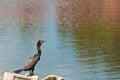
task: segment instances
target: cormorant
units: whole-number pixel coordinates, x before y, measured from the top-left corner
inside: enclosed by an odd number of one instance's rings
[[[38,40],[37,45],[37,53],[29,58],[25,64],[22,68],[14,71],[15,73],[19,73],[23,71],[29,71],[30,73],[30,75],[34,75],[34,70],[35,66],[40,59],[41,53],[41,48],[40,50],[41,45],[46,41],[40,40]]]

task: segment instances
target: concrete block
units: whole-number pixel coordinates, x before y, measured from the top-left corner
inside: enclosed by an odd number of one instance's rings
[[[54,75],[50,75],[46,77],[41,80],[64,80],[64,78],[59,76]]]
[[[39,80],[39,76],[35,75],[33,76],[29,76],[17,74],[8,72],[4,72],[3,79],[4,80]]]

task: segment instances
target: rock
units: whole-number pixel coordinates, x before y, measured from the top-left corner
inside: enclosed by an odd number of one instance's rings
[[[4,80],[39,80],[39,76],[35,75],[33,76],[29,76],[17,74],[8,72],[4,72],[3,79]]]
[[[41,80],[64,80],[64,78],[59,76],[54,75],[50,75],[46,77]]]
[[[4,72],[3,79],[4,80],[39,80],[39,76],[36,75],[32,76],[28,76],[28,74],[24,75],[16,74],[17,73]],[[50,75],[46,77],[41,80],[64,80],[64,78],[59,76],[54,75]],[[2,80],[2,79],[1,78],[1,80]]]

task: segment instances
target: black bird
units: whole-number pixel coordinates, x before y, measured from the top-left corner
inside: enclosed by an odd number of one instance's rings
[[[30,73],[30,75],[34,75],[34,70],[35,66],[40,59],[41,53],[41,48],[40,50],[41,45],[46,41],[40,40],[38,40],[37,45],[37,53],[29,58],[25,64],[22,68],[14,71],[15,73],[19,73],[23,71],[29,71]]]

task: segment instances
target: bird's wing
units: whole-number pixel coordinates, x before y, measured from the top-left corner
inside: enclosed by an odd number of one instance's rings
[[[38,55],[40,54],[35,54],[35,55],[29,58],[25,64],[22,69],[24,70],[28,70],[35,66],[38,61],[40,56]]]

